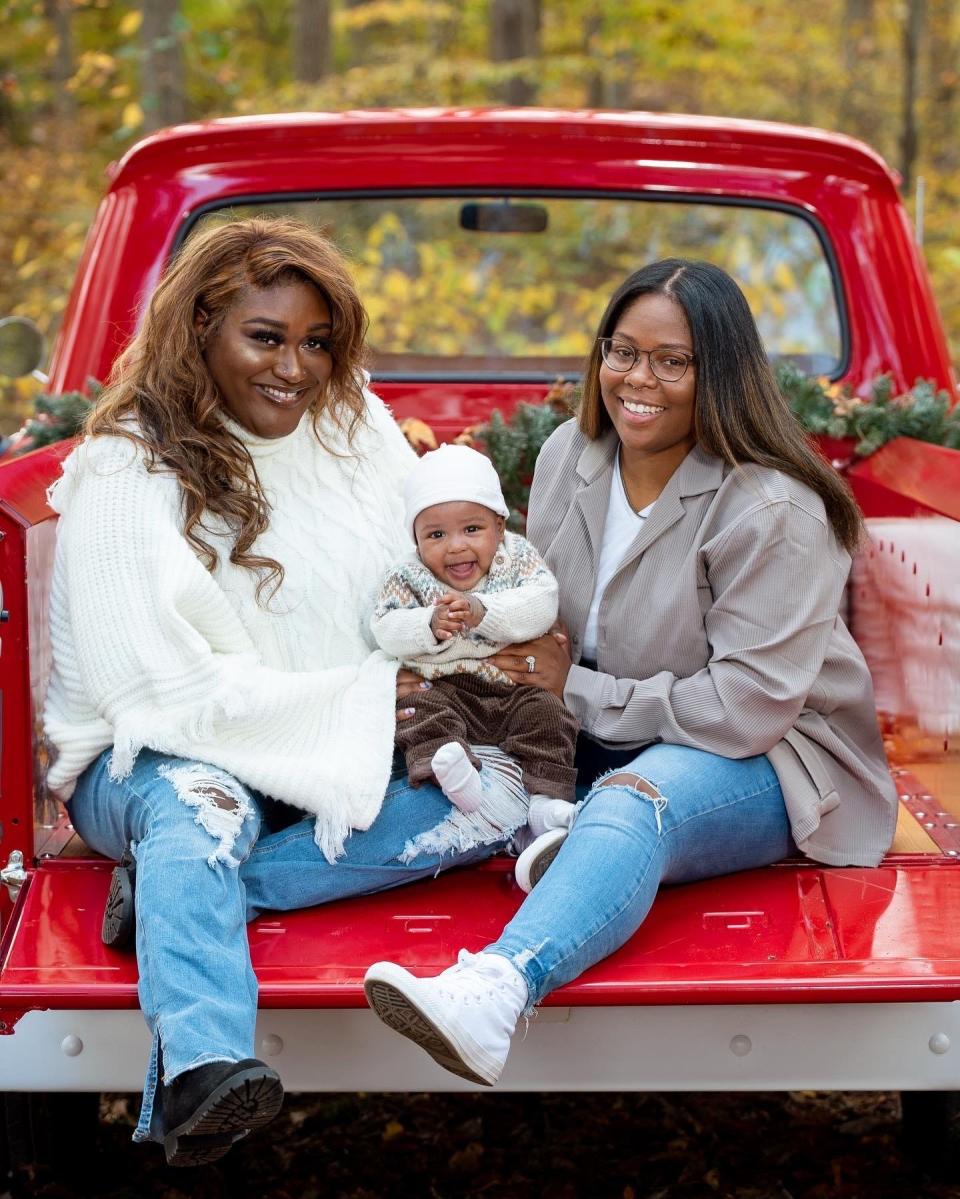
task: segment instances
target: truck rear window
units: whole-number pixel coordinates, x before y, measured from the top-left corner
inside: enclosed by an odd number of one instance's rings
[[[708,201],[541,195],[379,195],[374,198],[333,198],[244,202],[203,214],[191,230],[256,214],[293,216],[325,232],[348,255],[371,322],[370,337],[375,373],[382,378],[550,378],[579,372],[610,294],[630,272],[655,259],[673,256],[706,259],[728,270],[745,291],[772,361],[789,361],[810,374],[837,376],[844,366],[843,327],[830,265],[815,227],[798,214],[774,209]]]

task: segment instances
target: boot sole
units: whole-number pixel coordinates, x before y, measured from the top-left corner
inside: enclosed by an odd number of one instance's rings
[[[135,937],[135,861],[129,853],[125,853],[112,873],[101,929],[101,939],[104,944],[115,949],[123,949],[133,944]]]
[[[163,1141],[167,1164],[171,1166],[190,1166],[206,1164],[222,1158],[236,1142],[252,1132],[261,1129],[275,1119],[283,1104],[283,1089],[277,1074],[262,1067],[241,1072],[228,1078],[200,1104],[188,1119],[166,1134]]]
[[[568,829],[552,830],[558,835],[549,843],[536,850],[536,842],[532,843],[518,858],[514,870],[516,882],[524,892],[529,893],[540,880],[552,864],[566,840]]]
[[[493,1082],[479,1074],[468,1062],[459,1047],[449,1040],[431,1019],[400,987],[382,979],[365,981],[365,992],[368,1003],[381,1021],[425,1050],[437,1064],[455,1075],[473,1083],[488,1087],[492,1086]]]

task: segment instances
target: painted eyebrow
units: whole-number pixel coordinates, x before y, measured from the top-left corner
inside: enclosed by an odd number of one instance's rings
[[[264,325],[284,331],[288,328],[288,325],[284,322],[265,317],[253,317],[242,322],[242,325],[248,325],[253,324]],[[329,322],[317,323],[308,327],[309,332],[332,329],[332,324]]]

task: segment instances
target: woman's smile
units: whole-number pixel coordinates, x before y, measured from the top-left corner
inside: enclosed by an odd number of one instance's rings
[[[651,405],[632,400],[626,397],[620,397],[624,409],[633,417],[637,418],[634,423],[645,423],[666,411],[666,406]]]
[[[283,389],[267,384],[256,384],[258,388],[267,399],[284,407],[288,407],[297,404],[302,396],[308,389],[304,387],[293,389]]]

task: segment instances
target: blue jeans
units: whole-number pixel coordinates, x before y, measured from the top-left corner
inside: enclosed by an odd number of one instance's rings
[[[386,889],[484,858],[505,847],[510,836],[436,851],[411,845],[412,839],[447,825],[452,806],[435,786],[410,787],[401,771],[390,782],[379,817],[368,831],[351,834],[345,855],[331,866],[314,844],[312,821],[299,819],[283,828],[283,808],[216,769],[142,751],[130,776],[118,783],[108,776],[108,750],[83,773],[68,806],[75,828],[90,847],[113,858],[132,847],[137,861],[137,947],[140,1000],[153,1040],[136,1140],[158,1139],[161,1133],[155,1099],[161,1072],[165,1083],[202,1064],[253,1057],[257,991],[244,924],[264,910],[288,910]],[[657,745],[637,756],[622,752],[602,753],[595,766],[622,767],[627,760],[666,800],[656,803],[629,786],[594,786],[560,854],[491,950],[512,959],[527,980],[532,1003],[615,950],[636,931],[649,910],[660,882],[690,881],[770,863],[792,851],[789,828],[777,777],[764,756],[734,761],[682,747]],[[199,801],[200,784],[197,771],[207,786],[237,799],[236,811],[225,814]]]
[[[142,750],[129,777],[118,782],[108,776],[109,750],[82,773],[68,807],[74,827],[90,848],[117,859],[129,847],[136,858],[137,951],[140,1003],[153,1038],[136,1140],[163,1139],[156,1096],[160,1077],[167,1083],[186,1071],[214,1061],[237,1061],[253,1056],[258,986],[250,962],[246,922],[265,910],[289,910],[389,888],[493,855],[507,844],[512,828],[487,844],[459,836],[441,852],[409,845],[418,834],[443,831],[457,815],[439,789],[426,783],[413,789],[402,771],[394,772],[379,817],[368,831],[351,834],[344,856],[331,866],[316,847],[312,821],[244,786],[219,769]]]
[[[591,788],[558,855],[497,941],[485,949],[508,958],[526,979],[531,1005],[618,949],[637,931],[650,909],[660,884],[688,882],[771,864],[795,849],[776,772],[764,755],[734,761],[688,747],[657,744],[637,754],[611,750],[604,763],[618,774],[625,771],[649,782],[661,798],[655,799],[627,783],[602,784],[603,777]]]

